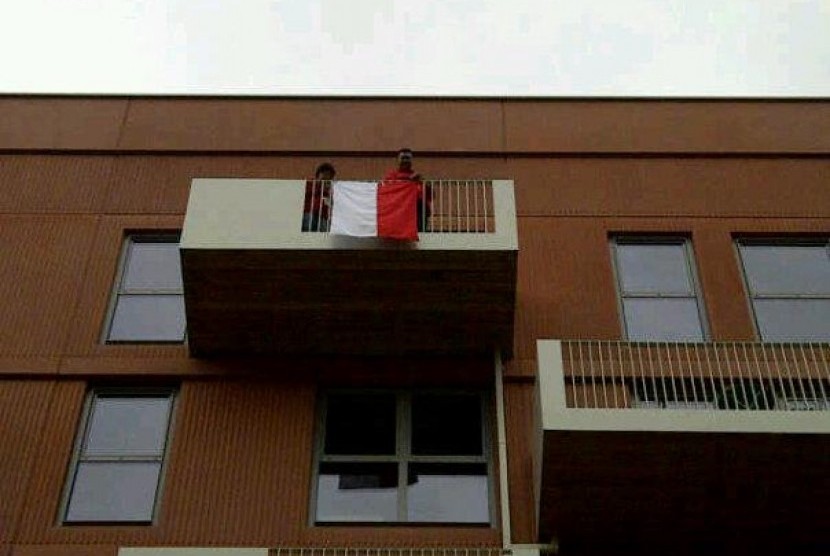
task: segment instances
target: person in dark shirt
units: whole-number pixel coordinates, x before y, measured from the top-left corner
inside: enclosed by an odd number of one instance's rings
[[[417,227],[419,232],[425,231],[426,225],[426,219],[432,214],[432,191],[430,186],[424,184],[420,174],[414,171],[413,166],[413,151],[408,148],[401,148],[397,154],[397,160],[398,164],[397,168],[392,169],[387,172],[384,177],[384,182],[406,181],[415,183],[418,187],[418,192],[416,208],[417,214]]]
[[[306,181],[305,199],[303,213],[302,231],[328,231],[329,220],[331,180],[335,178],[336,172],[334,166],[330,163],[326,162],[319,165],[315,171],[314,178]]]

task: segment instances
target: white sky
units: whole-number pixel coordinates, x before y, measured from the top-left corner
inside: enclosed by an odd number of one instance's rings
[[[785,96],[830,97],[830,0],[169,0],[0,0],[0,93],[80,93],[302,95],[623,96]]]

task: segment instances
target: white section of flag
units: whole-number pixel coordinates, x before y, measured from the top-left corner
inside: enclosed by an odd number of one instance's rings
[[[378,183],[338,181],[332,184],[332,220],[330,230],[331,234],[359,237],[377,237],[377,213]]]

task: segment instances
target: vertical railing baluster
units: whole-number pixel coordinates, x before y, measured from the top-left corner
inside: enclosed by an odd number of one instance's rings
[[[480,234],[481,230],[479,219],[479,181],[475,179],[473,188],[474,200],[475,232]]]
[[[619,363],[620,375],[620,386],[622,394],[623,400],[623,406],[627,408],[631,406],[628,400],[628,388],[626,384],[625,376],[625,372],[623,364],[622,347],[621,342],[617,340],[616,344],[617,348],[617,354]]]
[[[568,364],[564,371],[566,374],[566,379],[570,381],[572,404],[568,405],[568,407],[579,407],[577,399],[578,393],[578,386],[577,379],[574,372],[574,362],[572,356],[572,347],[569,342],[563,342],[567,349],[568,357]],[[566,394],[566,404],[568,399]],[[565,367],[564,361],[562,366]]]
[[[679,349],[679,342],[674,342],[675,354],[677,357],[678,377],[677,379],[679,382],[684,405],[688,407],[688,398],[685,383],[685,375],[682,370],[682,360]],[[671,362],[670,364],[670,370],[672,367]],[[674,374],[673,368],[671,373]],[[670,360],[671,358],[671,354],[669,354]]]
[[[606,341],[605,344],[607,348],[607,353],[609,364],[609,369],[611,384],[611,389],[613,404],[613,408],[619,408],[617,389],[617,379],[614,362],[613,360],[612,347],[611,348],[612,341]]]
[[[813,375],[812,370],[812,366],[808,358],[804,349],[804,344],[799,343],[798,346],[802,362],[802,365],[805,369],[808,377],[807,381],[812,399],[818,401],[818,396],[815,387]]]
[[[711,344],[702,347],[704,354],[704,359],[706,364],[706,368],[709,380],[709,390],[711,398],[717,408],[718,393],[714,374],[712,370],[711,353]]]
[[[648,384],[648,377],[646,376],[646,372],[645,365],[643,365],[643,346],[638,344],[637,349],[637,366],[640,367],[640,373],[642,376],[643,381],[640,383],[643,388],[643,397],[640,401],[646,401],[645,392],[646,388],[646,384]]]
[[[493,195],[493,189],[492,182],[489,182],[489,186],[485,182],[484,195],[484,203],[483,207],[484,211],[485,233],[489,233],[489,226],[490,200]]]
[[[597,404],[599,404],[599,397],[597,393],[597,382],[595,379],[595,374],[593,354],[593,348],[594,342],[590,341],[587,346],[590,380],[593,398],[593,403],[592,408],[596,408],[601,407]]]
[[[764,377],[760,367],[760,363],[757,354],[757,346],[753,344],[751,349],[753,356],[753,362],[758,375],[761,393],[763,400],[764,408],[769,411],[772,407],[768,399],[766,391],[767,390],[766,385],[767,381]],[[748,365],[749,363],[749,358],[747,354],[747,345],[744,341],[743,345],[745,356]]]
[[[456,231],[461,233],[461,187],[457,179],[455,182],[455,205]]]
[[[583,404],[581,407],[588,408],[588,401],[587,384],[585,378],[584,359],[582,353],[582,348],[583,342],[579,341],[577,344],[578,348],[579,362],[579,369],[581,381],[581,389],[583,400]]]
[[[438,185],[438,195],[437,197],[439,205],[436,209],[434,206],[434,209],[440,218],[440,231],[443,232],[445,231],[445,227],[446,211],[444,198],[445,194],[445,190],[444,185],[445,180],[439,180]]]
[[[776,344],[771,344],[772,354],[775,359],[775,369],[778,376],[778,386],[781,390],[781,402],[783,405],[785,411],[789,411],[787,400],[789,394],[787,391],[787,374],[790,372],[786,365],[779,360],[779,356],[774,347],[777,345],[779,353],[783,348],[783,344]]]
[[[779,411],[778,396],[783,400],[786,396],[783,390],[783,380],[781,377],[780,369],[776,361],[774,360],[776,356],[774,348],[774,344],[762,344],[761,348],[764,358],[764,362],[771,387],[773,398],[772,408]],[[770,355],[773,359],[772,367],[770,365]],[[773,368],[774,367],[776,376],[773,375]],[[779,391],[775,391],[777,387]]]
[[[727,360],[732,359],[738,369],[733,372],[730,369],[730,374],[738,374],[737,379],[740,386],[744,402],[745,409],[749,409],[751,404],[746,391],[745,384],[744,374],[741,368],[740,360],[737,355],[737,350],[735,342],[730,342],[729,344],[732,348],[732,358],[727,356]]]
[[[727,406],[725,409],[729,409],[730,402],[728,398],[731,396],[733,406],[737,406],[737,399],[734,387],[733,378],[727,366],[726,366],[721,362],[722,348],[723,343],[715,343],[713,351],[715,358],[715,366],[718,371],[724,401]]]
[[[795,382],[798,386],[801,393],[801,398],[805,401],[809,399],[807,392],[804,386],[804,379],[801,375],[795,352],[795,344],[789,344],[789,350],[792,355],[793,360],[791,365],[785,354],[784,355],[784,359],[790,370],[790,376],[794,373],[798,373],[795,377]],[[793,395],[796,396],[797,392],[793,390]]]
[[[667,406],[666,402],[669,400],[669,396],[666,384],[666,380],[664,371],[664,367],[662,359],[662,348],[663,342],[658,342],[656,346],[657,357],[658,365],[663,393],[663,400],[664,406]],[[676,392],[674,398],[676,401]],[[674,386],[672,383],[672,389]]]
[[[830,368],[827,361],[824,356],[824,350],[820,343],[818,349],[823,365],[819,365],[819,359],[815,354],[813,347],[813,343],[809,343],[809,348],[814,361],[815,360],[818,377],[818,384],[824,404],[827,405],[830,401],[825,390],[824,384],[826,380],[830,380]],[[824,369],[824,376],[822,376],[822,366]]]
[[[649,374],[651,378],[652,386],[653,390],[652,395],[655,401],[659,401],[658,398],[658,390],[657,383],[656,374],[653,367],[654,363],[653,356],[651,350],[652,342],[647,342],[646,344],[648,367],[649,365]],[[659,408],[659,402],[658,405]]]
[[[471,212],[470,209],[469,186],[469,180],[465,180],[464,184],[465,192],[466,214],[466,231],[468,234],[471,230],[470,221],[470,216]]]
[[[602,349],[603,349],[601,339],[596,342],[597,347],[597,351],[599,362],[600,380],[601,389],[603,396],[603,408],[607,408],[611,406],[608,405],[608,396],[606,382],[605,371],[603,359]]]

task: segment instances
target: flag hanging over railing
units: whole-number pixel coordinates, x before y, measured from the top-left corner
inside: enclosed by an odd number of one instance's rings
[[[332,184],[332,217],[330,233],[355,237],[376,237],[408,241],[418,241],[416,202],[418,195],[418,183],[400,181],[384,182],[357,182],[339,181]]]

